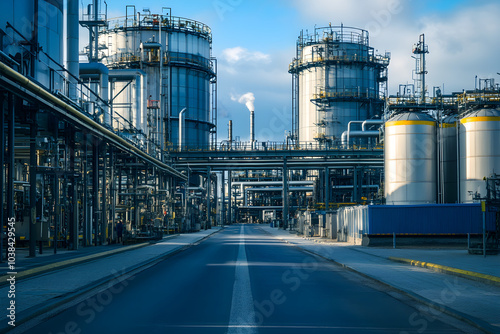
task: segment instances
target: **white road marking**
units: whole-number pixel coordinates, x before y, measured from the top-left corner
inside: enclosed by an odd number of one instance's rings
[[[235,269],[235,279],[233,287],[232,301],[228,329],[228,334],[252,334],[257,333],[255,318],[254,303],[251,290],[250,279],[245,247],[244,232],[244,226],[241,226],[240,233],[240,238],[238,254]]]

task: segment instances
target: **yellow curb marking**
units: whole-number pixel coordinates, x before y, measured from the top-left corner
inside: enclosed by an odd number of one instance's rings
[[[122,248],[94,254],[82,257],[66,260],[59,262],[54,263],[31,269],[20,272],[16,275],[16,279],[33,274],[54,269],[65,266],[71,264],[76,264],[76,263],[110,255],[146,246],[148,243],[139,244],[130,246],[126,248]],[[0,282],[4,282],[11,275],[0,276]]]
[[[456,273],[463,275],[470,276],[492,281],[500,284],[500,277],[484,274],[479,273],[471,271],[463,270],[451,267],[436,264],[420,261],[402,258],[392,257],[388,257],[388,259],[393,261],[407,263],[414,266],[418,266],[426,268],[429,268]]]

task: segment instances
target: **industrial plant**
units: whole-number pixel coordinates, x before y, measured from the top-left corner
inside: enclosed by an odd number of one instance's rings
[[[387,91],[391,53],[377,54],[366,30],[342,25],[330,25],[300,32],[288,69],[292,83],[289,133],[280,143],[257,137],[254,123],[259,111],[253,105],[253,95],[239,98],[249,108],[250,142],[238,141],[232,125],[217,123],[217,59],[212,53],[212,44],[218,41],[207,24],[175,15],[175,9],[163,7],[160,13],[124,4],[122,17],[112,18],[99,0],[68,0],[64,11],[62,0],[8,0],[0,16],[0,143],[2,236],[6,232],[8,218],[15,217],[17,246],[29,248],[30,257],[42,252],[118,243],[116,223],[124,222],[124,242],[133,243],[235,223],[266,223],[302,234],[367,245],[401,242],[462,242],[483,252],[498,250],[500,231],[500,86],[491,78],[479,79],[476,86],[446,95],[440,87],[426,87],[428,47],[424,35],[407,48],[415,60],[414,83],[401,85],[396,95]],[[80,50],[80,26],[88,31],[88,44]],[[217,128],[229,127],[227,138],[217,138]]]

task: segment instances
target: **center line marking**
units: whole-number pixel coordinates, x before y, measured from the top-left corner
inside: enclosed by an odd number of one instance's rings
[[[257,333],[255,319],[255,315],[253,299],[251,289],[248,265],[245,247],[244,232],[244,226],[241,226],[240,231],[240,239],[237,260],[235,267],[235,279],[233,287],[232,301],[228,329],[228,334],[252,334]]]

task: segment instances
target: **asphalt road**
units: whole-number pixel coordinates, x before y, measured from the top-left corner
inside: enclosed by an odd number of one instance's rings
[[[273,238],[264,232],[256,225],[232,225],[203,242],[167,259],[92,296],[28,331],[32,333],[235,333],[438,333],[457,333],[457,329],[435,317],[432,311],[425,312],[415,303],[385,286],[377,284],[330,262]]]

